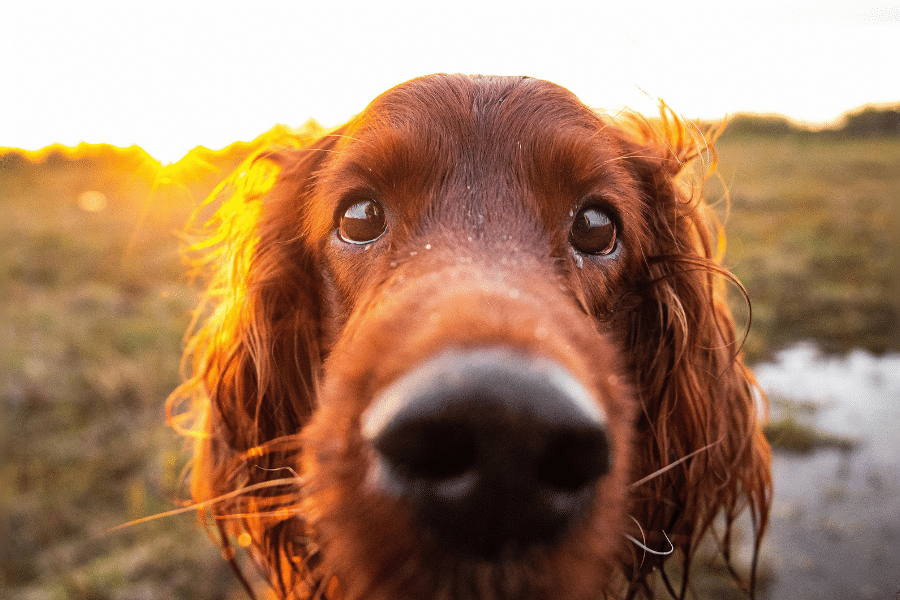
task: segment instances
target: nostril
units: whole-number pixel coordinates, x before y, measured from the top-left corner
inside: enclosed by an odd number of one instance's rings
[[[562,491],[577,491],[594,484],[597,479],[609,471],[609,452],[607,439],[604,430],[599,428],[583,428],[579,430],[567,430],[558,432],[551,436],[544,451],[537,462],[536,470],[538,479],[549,485]]]
[[[385,430],[374,442],[375,448],[398,474],[411,480],[421,479],[434,483],[459,477],[474,468],[477,458],[477,443],[473,433],[464,423],[420,419],[398,424]]]

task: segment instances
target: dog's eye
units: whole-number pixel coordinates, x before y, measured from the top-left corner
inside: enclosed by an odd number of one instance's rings
[[[585,254],[598,255],[609,255],[615,251],[617,244],[617,229],[615,224],[608,214],[596,206],[590,206],[581,209],[577,214],[571,228],[570,241],[577,250]]]
[[[343,241],[358,244],[365,244],[377,240],[384,232],[386,228],[386,222],[384,210],[380,204],[374,200],[366,199],[354,203],[348,207],[340,218],[339,225],[339,235]]]

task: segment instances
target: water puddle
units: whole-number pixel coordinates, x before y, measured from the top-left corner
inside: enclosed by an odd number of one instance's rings
[[[776,450],[773,457],[774,503],[769,533],[763,549],[763,558],[772,578],[759,596],[767,600],[870,599],[894,600],[900,598],[900,354],[877,357],[859,350],[841,358],[822,357],[812,345],[800,345],[780,353],[775,362],[759,365],[755,370],[761,385],[772,398],[772,421],[788,414],[806,426],[837,438],[852,438],[856,442],[851,450],[830,447],[805,453]]]

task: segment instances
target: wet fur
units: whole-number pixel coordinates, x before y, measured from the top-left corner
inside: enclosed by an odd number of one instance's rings
[[[314,139],[297,137],[256,157],[218,193],[217,226],[203,243],[210,275],[209,293],[187,353],[192,375],[170,400],[173,420],[197,437],[191,489],[196,502],[216,500],[211,509],[222,532],[240,533],[281,597],[374,600],[404,598],[490,599],[630,597],[653,594],[649,575],[669,558],[689,564],[700,539],[720,516],[725,548],[737,513],[749,505],[759,541],[766,524],[770,492],[769,453],[757,422],[753,377],[740,359],[739,341],[723,294],[727,273],[712,252],[711,210],[679,174],[705,149],[694,129],[663,108],[660,122],[629,114],[607,117],[585,107],[567,90],[538,79],[455,76],[422,77],[389,90],[344,126]],[[359,419],[379,389],[442,349],[496,345],[557,360],[597,395],[609,420],[614,467],[599,483],[591,514],[560,544],[494,563],[462,558],[419,529],[406,506],[368,491],[364,481],[372,452],[360,435]],[[622,251],[614,261],[581,256],[569,247],[570,217],[587,196],[604,198],[620,218]],[[367,248],[343,247],[334,236],[340,200],[359,193],[374,194],[388,207],[388,232]],[[629,535],[656,549],[677,548],[671,556],[649,554],[627,539]],[[663,582],[675,596],[685,595],[686,582]]]

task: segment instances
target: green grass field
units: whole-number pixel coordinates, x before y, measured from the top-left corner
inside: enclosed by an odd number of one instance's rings
[[[230,571],[190,517],[172,518],[111,532],[113,527],[147,515],[170,510],[183,495],[179,480],[186,457],[182,440],[164,425],[163,400],[178,382],[179,355],[196,295],[185,277],[175,231],[184,224],[195,203],[184,189],[169,186],[153,194],[147,180],[96,161],[82,160],[0,170],[0,453],[4,457],[0,477],[0,596],[4,598],[217,598],[233,588]],[[105,197],[107,205],[97,212],[79,207],[79,197],[91,209]],[[83,196],[85,190],[104,194]]]
[[[208,161],[203,172],[184,185],[159,177],[155,166],[137,153],[124,158],[107,153],[74,161],[58,154],[36,165],[12,155],[0,156],[0,450],[0,596],[11,599],[40,598],[116,599],[137,598],[218,598],[241,597],[225,563],[188,514],[110,531],[117,525],[174,508],[185,496],[181,473],[187,457],[183,441],[164,425],[164,400],[177,383],[182,338],[197,298],[180,257],[178,232],[203,196],[241,157],[232,156],[217,167]],[[899,350],[898,209],[900,202],[900,137],[840,138],[790,133],[778,136],[734,135],[719,143],[720,172],[730,191],[730,204],[718,203],[729,234],[727,261],[753,298],[753,325],[745,346],[754,361],[796,341],[810,339],[835,352],[859,346],[876,351]],[[745,323],[748,312],[735,293],[735,309]],[[722,196],[720,183],[709,183],[710,198]]]
[[[719,172],[730,193],[730,207],[720,206],[728,236],[727,264],[744,284],[753,302],[753,326],[745,348],[752,360],[767,357],[774,351],[799,340],[814,340],[827,351],[842,352],[858,347],[880,352],[900,348],[900,149],[900,138],[836,139],[830,136],[789,135],[780,139],[757,137],[724,138],[718,146],[720,162]],[[709,187],[709,198],[721,197],[722,185],[714,180]],[[735,312],[743,311],[736,301]]]

